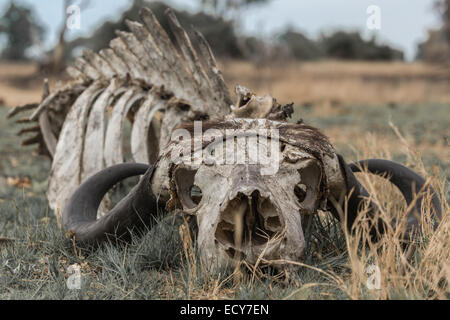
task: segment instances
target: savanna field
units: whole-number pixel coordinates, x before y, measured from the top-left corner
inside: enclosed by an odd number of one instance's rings
[[[34,64],[0,64],[0,299],[450,299],[450,221],[449,212],[450,190],[450,70],[425,64],[346,62],[327,61],[303,63],[296,62],[255,64],[237,61],[220,61],[228,85],[242,84],[260,95],[270,94],[281,103],[294,103],[295,111],[292,121],[303,121],[322,130],[348,162],[375,157],[394,160],[407,166],[424,176],[440,195],[444,216],[437,232],[430,229],[429,206],[425,206],[422,236],[415,245],[416,250],[406,255],[399,240],[399,229],[389,230],[381,242],[376,244],[367,241],[367,221],[360,221],[359,227],[352,235],[344,232],[337,221],[324,211],[311,220],[305,233],[308,248],[303,264],[298,264],[298,275],[288,275],[291,280],[286,282],[286,275],[274,272],[267,261],[256,266],[243,266],[238,277],[232,267],[212,273],[205,270],[197,254],[189,225],[175,214],[161,212],[158,225],[144,235],[136,235],[131,243],[110,243],[97,249],[81,250],[62,231],[59,217],[49,210],[45,196],[51,161],[33,152],[33,148],[20,146],[23,138],[17,136],[23,127],[6,116],[11,107],[40,100],[43,75],[39,75]],[[399,191],[382,179],[364,173],[359,176],[375,202],[381,205],[383,218],[399,217],[406,209]],[[69,267],[76,264],[81,267],[82,281],[81,290],[69,290],[66,283],[70,275]],[[379,289],[371,289],[366,285],[371,273],[367,271],[368,266],[378,266],[380,273]],[[116,187],[112,193],[113,203],[125,194],[136,181],[132,179]],[[59,79],[51,78],[50,84],[53,89]]]

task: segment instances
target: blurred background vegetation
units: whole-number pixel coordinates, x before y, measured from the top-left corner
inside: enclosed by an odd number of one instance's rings
[[[350,71],[353,77],[358,72],[359,80],[370,86],[375,78],[393,90],[410,83],[409,91],[381,93],[382,89],[367,94],[372,97],[383,96],[376,103],[421,102],[410,98],[405,101],[399,99],[417,91],[413,89],[416,81],[425,80],[433,87],[424,84],[418,91],[424,94],[422,101],[428,102],[431,94],[437,102],[448,101],[449,91],[445,89],[450,80],[450,0],[436,0],[433,9],[440,22],[440,26],[428,32],[428,38],[418,45],[414,62],[408,57],[392,43],[384,43],[374,31],[369,37],[360,30],[337,27],[322,32],[313,38],[304,32],[289,24],[271,36],[260,34],[246,34],[242,25],[246,15],[253,10],[267,7],[275,0],[193,0],[196,9],[185,10],[173,8],[182,25],[188,30],[196,29],[203,33],[219,60],[227,80],[251,86],[254,91],[263,94],[268,93],[284,100],[286,90],[279,92],[273,88],[280,87],[283,74],[293,71],[308,72],[310,62],[318,62],[316,71],[309,80],[329,80],[335,78],[337,70]],[[75,37],[64,22],[58,27],[50,27],[41,21],[36,11],[24,1],[3,0],[4,4],[0,13],[0,101],[9,106],[29,103],[33,100],[39,99],[41,82],[45,78],[50,78],[51,84],[65,77],[64,68],[86,48],[96,51],[106,47],[115,36],[115,30],[127,30],[125,19],[139,20],[139,10],[143,7],[151,8],[163,26],[169,31],[167,18],[164,13],[171,1],[132,0],[123,10],[103,20],[99,18],[98,24],[87,34]],[[354,94],[358,95],[358,90],[350,86],[345,91],[337,82],[327,87],[333,92],[330,100],[340,100],[344,97],[350,98]],[[68,17],[67,8],[76,3],[83,12],[93,6],[95,0],[59,0],[63,3],[61,16],[54,18]],[[292,99],[296,103],[313,103],[316,96],[313,90],[301,96],[289,91],[285,99]],[[238,71],[253,67],[265,75],[250,75]],[[323,62],[333,61],[338,62],[329,69],[330,74],[323,74]],[[347,65],[344,69],[345,64],[352,61],[365,62],[370,64]],[[411,68],[395,68],[405,61]],[[393,70],[389,75],[377,70]],[[381,68],[375,67],[377,63],[386,63]],[[301,86],[301,79],[294,78],[297,83]],[[346,102],[366,102],[357,99]],[[46,42],[51,33],[52,43]],[[306,67],[298,71],[300,64]]]
[[[201,11],[193,13],[174,9],[182,24],[190,30],[191,26],[203,33],[217,56],[221,57],[256,61],[276,58],[282,60],[289,58],[304,61],[331,58],[336,59],[353,60],[386,61],[403,60],[403,52],[386,44],[381,43],[375,38],[365,40],[358,31],[337,30],[327,34],[323,34],[316,39],[312,39],[293,27],[288,27],[276,37],[275,41],[242,34],[239,30],[240,10],[267,5],[272,0],[238,0],[234,1],[224,0],[199,0]],[[115,37],[115,30],[126,30],[125,19],[138,20],[139,9],[146,6],[151,8],[163,25],[167,27],[167,19],[163,13],[169,4],[157,1],[133,0],[128,9],[124,11],[118,19],[104,22],[87,37],[80,37],[69,41],[65,40],[66,27],[64,23],[59,32],[59,41],[52,50],[46,52],[42,43],[46,31],[32,10],[24,5],[12,1],[1,14],[0,33],[5,42],[0,57],[9,60],[25,60],[30,58],[29,50],[32,46],[38,53],[38,60],[44,65],[50,66],[62,55],[64,63],[75,55],[83,48],[89,48],[95,51],[107,46],[110,40]],[[450,55],[450,0],[440,0],[436,2],[435,9],[442,19],[442,28],[429,31],[428,39],[419,45],[417,59],[439,63],[448,62]],[[89,0],[81,2],[83,7],[89,7]],[[65,0],[65,7],[71,6],[72,1]]]

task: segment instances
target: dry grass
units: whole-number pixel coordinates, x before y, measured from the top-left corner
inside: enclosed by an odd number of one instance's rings
[[[0,250],[2,261],[0,268],[0,297],[6,298],[45,299],[255,299],[449,299],[450,263],[450,220],[448,203],[445,199],[446,181],[437,171],[430,175],[424,170],[418,154],[409,154],[414,169],[424,175],[440,194],[443,204],[444,218],[436,232],[430,226],[430,206],[426,205],[423,214],[422,237],[416,240],[416,250],[410,258],[399,241],[405,221],[400,219],[396,228],[390,228],[380,243],[372,243],[368,235],[368,221],[362,218],[353,233],[349,234],[339,227],[339,223],[322,211],[316,218],[316,225],[310,230],[305,230],[310,249],[304,262],[276,261],[268,261],[261,257],[259,266],[243,266],[239,278],[231,265],[228,269],[211,272],[202,264],[190,229],[186,222],[178,223],[179,245],[166,247],[167,241],[174,241],[175,232],[168,232],[164,226],[151,235],[137,237],[131,244],[111,244],[97,251],[84,253],[65,238],[54,218],[40,217],[45,207],[40,207],[37,212],[26,203],[25,209],[20,208],[19,199],[14,201],[18,217],[9,222],[9,228],[0,228],[2,234],[12,238],[15,242]],[[359,178],[371,194],[371,200],[380,204],[383,209],[380,216],[387,221],[394,217],[402,217],[406,209],[397,191],[384,180],[363,172]],[[70,291],[65,286],[68,267],[75,263],[81,266],[84,288],[80,291]],[[286,283],[282,274],[273,274],[263,266],[276,264],[281,262],[289,264],[299,270],[291,269],[290,278],[298,281]],[[367,284],[374,271],[366,272],[371,264],[379,268],[380,289],[368,289]],[[153,267],[161,257],[165,260],[164,267]],[[165,258],[166,250],[172,254],[172,259]],[[13,223],[14,233],[6,233]],[[370,154],[372,150],[364,149],[361,154]],[[36,220],[32,217],[38,213]],[[424,202],[429,203],[427,196]]]
[[[437,67],[418,63],[374,63],[324,61],[306,63],[292,62],[262,65],[255,65],[245,62],[222,62],[222,69],[229,85],[240,84],[246,86],[261,95],[270,94],[282,103],[309,104],[381,104],[404,103],[410,104],[427,103],[450,103],[450,73]]]
[[[424,194],[424,205],[421,221],[421,236],[408,244],[401,240],[407,225],[404,213],[407,209],[399,191],[384,179],[365,172],[357,175],[370,194],[370,200],[378,204],[383,209],[376,218],[380,218],[387,222],[397,219],[396,224],[389,228],[381,241],[374,243],[369,233],[369,225],[372,220],[365,218],[365,210],[361,211],[360,216],[351,234],[343,229],[347,258],[339,267],[320,267],[316,264],[310,264],[284,260],[268,261],[261,256],[256,266],[243,265],[236,283],[236,270],[226,278],[209,276],[207,271],[199,261],[196,251],[192,249],[192,238],[183,236],[185,258],[183,268],[190,270],[187,287],[192,288],[188,298],[197,299],[212,299],[235,298],[238,288],[256,286],[267,279],[267,272],[259,267],[283,263],[310,271],[323,277],[309,281],[301,278],[287,285],[279,299],[319,299],[325,296],[332,299],[345,298],[354,300],[365,299],[450,299],[449,285],[450,281],[450,215],[449,206],[446,200],[446,181],[436,172],[431,176],[426,172],[418,154],[410,153],[406,156],[414,163],[413,167],[421,174],[427,177],[427,185],[432,184],[443,200],[442,205],[443,218],[437,230],[432,229],[431,195],[422,193],[417,194],[417,199]],[[325,250],[337,256],[341,253],[341,246],[335,242],[335,247],[331,246]],[[283,278],[279,275],[269,279],[273,286],[283,286]],[[370,287],[370,283],[375,284],[369,277],[379,274],[379,287]],[[361,155],[371,154],[371,149],[367,148],[361,151]],[[322,212],[318,218],[325,219],[329,216]],[[172,290],[176,290],[179,284],[172,282]],[[204,285],[199,288],[198,281],[204,281]],[[399,136],[400,141],[406,143],[403,137]],[[223,284],[230,284],[225,289]],[[328,259],[321,257],[322,262]]]
[[[278,62],[256,65],[243,61],[221,61],[220,66],[231,90],[236,83],[246,86],[261,95],[270,94],[283,103],[308,104],[382,104],[405,103],[409,104],[432,103],[450,103],[450,72],[440,67],[417,62],[411,63],[395,62],[391,63],[381,62],[360,62],[324,61],[303,63],[291,61],[282,64]],[[46,75],[39,73],[36,65],[27,63],[21,64],[0,61],[0,98],[7,107],[39,101],[41,94],[42,82]],[[55,85],[58,79],[53,77],[50,82],[51,86]]]
[[[405,243],[401,241],[406,227],[406,218],[403,213],[407,210],[398,191],[382,179],[367,173],[359,174],[359,178],[369,192],[370,200],[380,205],[382,211],[378,216],[386,222],[390,222],[394,217],[398,222],[390,228],[379,243],[373,243],[370,239],[368,224],[362,212],[352,235],[346,234],[351,274],[348,280],[342,283],[344,291],[353,299],[369,298],[376,299],[448,299],[450,292],[448,286],[450,279],[450,224],[449,207],[446,199],[447,181],[436,172],[431,176],[427,174],[419,154],[413,151],[394,126],[401,142],[409,152],[407,164],[423,176],[427,177],[427,185],[433,185],[443,201],[442,205],[443,219],[436,231],[432,227],[431,194],[418,193],[416,199],[424,194],[424,201],[425,205],[421,214],[421,237],[412,243],[408,243],[409,249],[405,249]],[[381,282],[379,290],[367,290],[367,268],[372,264],[379,268]],[[361,151],[361,158],[366,158],[367,154],[373,153],[373,149],[365,147]]]
[[[34,103],[40,101],[42,94],[43,79],[48,76],[40,72],[39,71],[37,64],[29,63],[13,63],[0,60],[0,103],[10,107],[30,103]],[[50,86],[55,86],[58,79],[52,77],[50,80]]]

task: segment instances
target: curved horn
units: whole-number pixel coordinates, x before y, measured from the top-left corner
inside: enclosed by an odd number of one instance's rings
[[[151,218],[157,211],[157,201],[150,188],[150,180],[153,174],[154,168],[144,164],[133,164],[129,163],[114,166],[101,171],[90,178],[79,187],[71,197],[65,208],[62,219],[64,228],[69,232],[73,234],[77,242],[83,244],[94,244],[105,240],[109,234],[114,234],[119,237],[129,234],[129,229],[135,227],[142,227],[151,223]],[[97,221],[97,210],[105,194],[117,183],[127,178],[145,174],[140,181],[130,192],[127,196],[123,199],[105,216]]]
[[[425,186],[426,182],[425,179],[410,169],[398,163],[392,161],[379,159],[371,159],[367,160],[363,160],[353,164],[350,164],[350,167],[353,172],[361,172],[361,168],[365,169],[369,172],[386,178],[400,190],[407,203],[408,206],[415,201],[414,205],[408,212],[407,225],[408,223],[408,230],[418,227],[420,214],[421,214],[422,210],[423,195],[417,198],[418,193],[428,191],[432,196],[432,201],[431,201],[435,219],[433,228],[437,228],[438,223],[442,218],[442,206],[439,198],[432,186]]]
[[[392,183],[400,190],[407,203],[408,207],[415,201],[415,203],[407,213],[407,229],[405,234],[405,238],[409,239],[415,235],[419,225],[423,199],[423,194],[416,199],[417,192],[424,191],[425,179],[410,169],[400,164],[391,161],[378,159],[363,160],[350,165],[346,164],[342,156],[338,156],[341,167],[346,183],[347,188],[346,193],[348,197],[347,217],[347,228],[351,229],[358,215],[358,211],[363,203],[370,195],[367,191],[356,178],[354,173],[361,172],[361,168],[366,168],[369,173],[376,174],[388,179]],[[432,196],[432,203],[435,219],[433,227],[437,228],[438,223],[442,216],[442,207],[438,196],[433,188],[430,185],[428,190]],[[372,236],[376,238],[380,234],[384,233],[384,222],[380,219],[377,224],[372,229]],[[378,209],[377,205],[371,201],[368,203],[369,215],[373,216]],[[334,215],[339,218],[338,210],[334,206],[330,208]]]

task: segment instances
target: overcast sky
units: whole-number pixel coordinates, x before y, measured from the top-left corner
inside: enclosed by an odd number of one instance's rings
[[[411,60],[415,55],[418,43],[426,38],[427,30],[439,26],[439,20],[432,8],[434,0],[273,0],[267,5],[257,7],[247,11],[242,19],[243,29],[247,34],[258,34],[269,37],[290,26],[302,31],[311,37],[316,37],[322,32],[326,32],[337,28],[351,30],[360,30],[366,37],[376,33],[377,37],[382,41],[405,51],[407,59]],[[90,0],[90,6],[81,12],[81,30],[71,30],[68,36],[72,38],[81,35],[88,35],[105,19],[117,19],[118,14],[132,4],[130,0]],[[46,46],[51,47],[56,41],[56,31],[63,22],[63,0],[13,0],[18,3],[24,3],[34,8],[40,20],[49,32],[46,41]],[[365,12],[370,5],[377,5],[381,10],[381,30],[369,31],[366,26],[369,15]],[[197,11],[199,0],[171,0],[166,2],[180,8]],[[0,12],[4,11],[11,0],[0,0]]]

